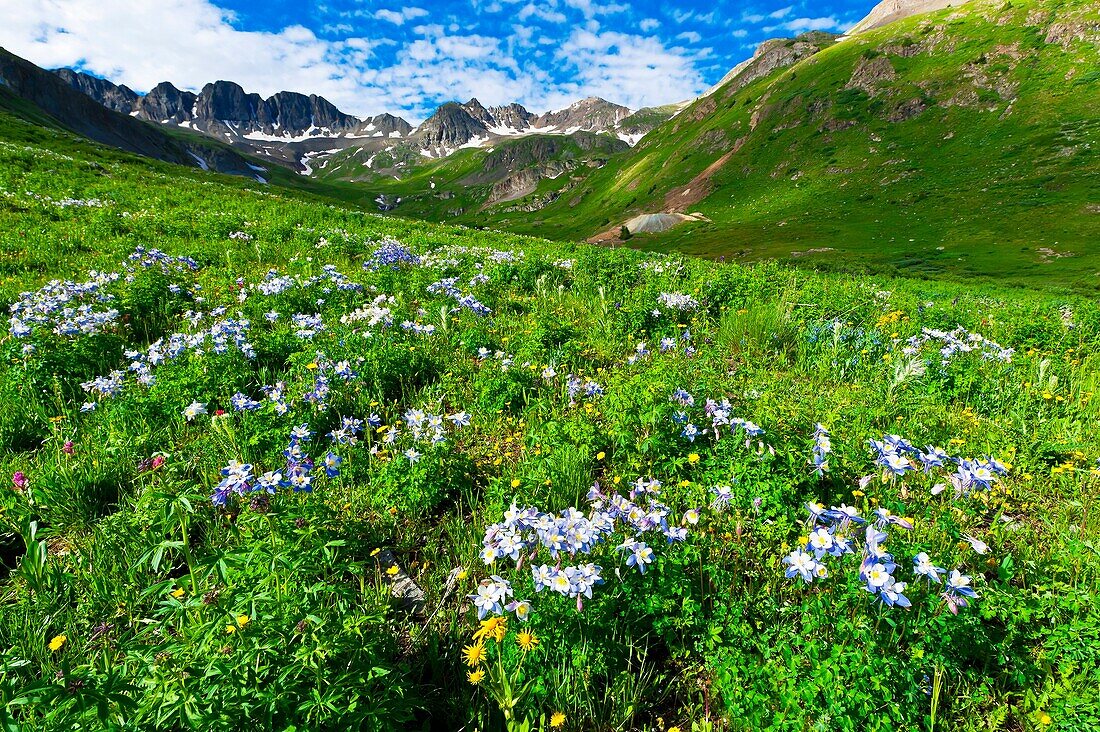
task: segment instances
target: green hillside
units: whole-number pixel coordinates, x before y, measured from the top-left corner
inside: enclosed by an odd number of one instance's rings
[[[298,190],[139,159],[0,112],[0,296],[9,318],[0,342],[0,724],[4,730],[552,730],[1083,730],[1100,726],[1099,436],[1100,308],[1094,298],[1002,286],[825,274],[764,263],[749,267],[385,217],[337,200],[347,189],[293,179]]]
[[[870,267],[916,276],[989,277],[1025,283],[1060,283],[1091,292],[1100,288],[1100,125],[1100,7],[1084,0],[976,0],[960,8],[911,18],[830,46],[796,65],[737,90],[734,84],[694,103],[624,154],[536,213],[494,209],[456,218],[553,238],[580,239],[611,231],[636,214],[669,210],[702,213],[711,221],[631,240],[631,246],[729,259],[777,258],[820,267]]]
[[[628,150],[628,144],[608,135],[578,131],[570,136],[536,134],[514,138],[504,138],[492,146],[463,149],[441,159],[425,159],[413,146],[399,145],[383,151],[351,149],[326,157],[314,175],[325,181],[356,182],[374,198],[381,198],[400,215],[440,220],[459,218],[476,222],[488,206],[498,211],[515,206],[516,197],[525,205],[534,199],[545,200],[556,195],[613,156]],[[515,192],[496,190],[510,182],[516,183]]]

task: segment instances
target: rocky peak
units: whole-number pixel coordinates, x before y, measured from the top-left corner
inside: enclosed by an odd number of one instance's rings
[[[116,85],[107,80],[68,68],[54,69],[55,74],[72,87],[94,99],[107,108],[125,114],[131,114],[139,98],[138,94],[124,85]]]
[[[623,106],[612,103],[598,97],[590,97],[574,103],[565,109],[546,113],[537,119],[535,127],[552,127],[559,131],[570,130],[597,131],[611,130],[623,119],[631,114],[631,110]]]
[[[773,39],[763,42],[756,50],[753,57],[736,66],[721,80],[702,96],[708,96],[728,85],[724,93],[728,95],[777,70],[791,66],[833,44],[838,36],[820,32],[811,32],[792,39]]]
[[[206,120],[215,120],[233,123],[246,123],[258,121],[260,109],[264,102],[258,94],[247,94],[240,85],[233,82],[220,80],[205,85],[198,96],[195,109],[195,117]]]
[[[451,102],[443,105],[417,129],[416,135],[421,144],[427,147],[437,146],[447,148],[459,147],[478,137],[485,137],[489,134],[487,127],[468,112],[465,106]]]
[[[494,126],[494,120],[490,112],[480,102],[477,98],[473,98],[461,106],[471,117],[487,127]]]
[[[412,131],[412,127],[406,120],[388,113],[383,113],[361,122],[352,133],[358,136],[399,137],[408,136]]]
[[[168,82],[161,82],[140,99],[136,105],[135,109],[141,118],[160,123],[167,122],[177,124],[190,121],[194,118],[194,109],[197,97],[194,93],[180,90]]]
[[[853,35],[871,30],[911,16],[945,9],[951,7],[957,7],[964,4],[969,0],[883,0],[861,21],[846,34]]]
[[[495,126],[499,128],[506,128],[523,131],[529,128],[538,117],[516,102],[508,105],[491,107],[489,111],[495,122]]]

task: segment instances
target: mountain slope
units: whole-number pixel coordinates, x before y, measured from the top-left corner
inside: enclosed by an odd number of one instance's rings
[[[468,146],[442,158],[427,158],[410,146],[400,146],[380,152],[351,149],[328,156],[321,161],[314,175],[324,180],[354,183],[368,191],[382,210],[393,210],[400,215],[441,220],[465,216],[475,220],[490,208],[502,210],[537,211],[613,157],[629,149],[628,143],[610,135],[576,131],[571,135],[535,133],[498,139],[490,146]]]
[[[1100,8],[1090,2],[973,0],[964,6],[911,17],[849,38],[746,84],[738,77],[694,103],[534,217],[492,216],[487,224],[558,238],[597,237],[615,242],[622,222],[642,213],[699,211],[710,221],[632,240],[634,245],[729,257],[796,257],[803,261],[865,263],[917,272],[953,272],[963,276],[1009,271],[1018,279],[1040,280],[1055,268],[1083,286],[1095,287],[1100,263],[1093,245],[1100,233],[1100,53]]]
[[[284,166],[305,169],[304,160],[318,152],[360,145],[368,139],[377,147],[408,135],[413,129],[404,119],[388,114],[362,119],[343,113],[323,97],[283,91],[265,99],[230,81],[207,83],[198,94],[177,88],[169,82],[160,83],[144,95],[139,95],[128,88],[91,75],[65,68],[53,71],[59,78],[106,107],[148,122],[196,131],[232,145],[251,154],[260,155]]]
[[[261,179],[266,170],[229,148],[197,136],[172,134],[161,128],[108,108],[73,88],[60,78],[0,48],[0,107],[23,117],[30,115],[40,124],[42,116],[50,122],[97,142],[126,151],[172,163]]]

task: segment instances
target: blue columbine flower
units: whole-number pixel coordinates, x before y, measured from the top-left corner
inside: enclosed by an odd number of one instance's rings
[[[783,559],[783,563],[789,566],[784,573],[787,578],[800,577],[808,584],[812,582],[817,573],[818,562],[810,554],[799,549],[795,549],[788,556]]]
[[[946,573],[946,569],[934,565],[927,553],[921,552],[914,557],[914,573],[919,576],[923,576],[929,579],[930,582],[937,583],[941,582],[940,574]]]

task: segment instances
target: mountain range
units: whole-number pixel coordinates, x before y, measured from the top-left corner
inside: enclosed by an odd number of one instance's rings
[[[251,153],[309,174],[318,158],[351,147],[377,152],[404,140],[430,158],[444,157],[463,147],[483,145],[500,138],[537,132],[566,135],[581,131],[615,133],[619,123],[631,115],[630,109],[595,97],[582,100],[564,109],[537,116],[517,103],[487,108],[476,99],[443,105],[415,130],[405,119],[386,113],[363,119],[344,113],[323,97],[282,90],[266,99],[244,90],[238,83],[220,80],[206,85],[197,93],[179,89],[169,82],[162,82],[143,95],[99,77],[66,67],[53,72],[70,86],[112,110],[144,121],[198,131]],[[644,131],[634,129],[621,137],[634,142]]]

